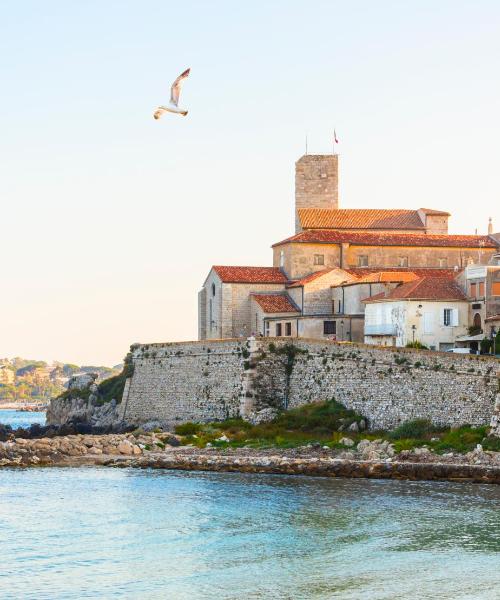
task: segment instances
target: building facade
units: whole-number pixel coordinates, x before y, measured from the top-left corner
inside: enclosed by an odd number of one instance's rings
[[[295,164],[295,234],[273,245],[272,267],[213,266],[198,296],[199,316],[199,339],[239,338],[253,334],[261,336],[296,337],[361,341],[365,338],[364,327],[365,299],[383,292],[387,297],[397,288],[415,280],[428,277],[450,279],[457,277],[471,264],[485,268],[499,254],[500,238],[489,226],[488,235],[448,235],[448,212],[424,208],[414,209],[339,209],[338,180],[339,155],[304,155]],[[481,324],[492,323],[500,311],[493,301],[491,310],[481,312]],[[437,345],[452,343],[443,339]]]

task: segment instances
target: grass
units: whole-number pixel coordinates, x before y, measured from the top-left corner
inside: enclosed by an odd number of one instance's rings
[[[232,419],[220,422],[202,424],[198,423],[186,423],[176,427],[176,433],[184,437],[184,443],[189,443],[202,448],[209,442],[215,447],[240,447],[244,446],[260,448],[273,447],[290,448],[313,443],[318,443],[332,447],[339,446],[339,439],[345,435],[338,431],[339,427],[346,428],[354,422],[360,422],[364,417],[333,400],[328,402],[309,404],[283,412],[273,422],[254,425],[240,419]],[[223,434],[231,440],[228,442],[218,440]]]
[[[455,429],[434,426],[427,420],[421,419],[405,422],[390,432],[382,431],[353,433],[344,430],[352,423],[360,421],[363,417],[333,400],[328,402],[308,404],[282,413],[272,422],[254,425],[240,419],[230,419],[222,422],[200,423],[186,423],[176,427],[176,433],[182,436],[182,444],[190,444],[202,448],[209,443],[216,448],[240,447],[261,448],[291,448],[316,443],[331,448],[348,449],[339,442],[344,437],[350,437],[356,444],[362,439],[386,439],[392,443],[397,453],[402,451],[425,446],[439,454],[454,452],[466,453],[476,448],[477,444],[481,444],[484,450],[500,451],[500,439],[487,437],[487,427],[474,427],[466,425]],[[229,442],[218,439],[224,435],[229,438]],[[339,427],[343,427],[344,431],[338,431]]]

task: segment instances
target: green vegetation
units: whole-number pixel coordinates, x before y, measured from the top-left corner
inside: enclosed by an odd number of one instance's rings
[[[417,340],[414,341],[410,342],[409,341],[406,345],[407,348],[410,348],[422,350],[428,350],[428,347]]]
[[[208,423],[204,424],[188,423],[177,426],[175,430],[177,434],[184,436],[184,443],[204,447],[208,442],[216,447],[240,447],[244,446],[261,448],[272,447],[279,447],[284,448],[295,447],[311,443],[318,443],[332,447],[339,446],[339,439],[345,435],[337,430],[341,427],[345,429],[354,422],[359,423],[364,417],[349,409],[334,400],[328,402],[309,404],[280,413],[273,422],[254,425],[240,419],[230,419],[223,422]],[[223,436],[229,438],[229,442],[218,439]]]
[[[397,452],[418,447],[426,446],[437,453],[457,452],[466,453],[476,448],[477,444],[481,444],[484,450],[500,451],[500,439],[487,437],[487,427],[473,427],[468,425],[455,429],[434,426],[430,421],[423,419],[412,420],[401,424],[392,431],[358,432],[346,431],[353,422],[360,423],[363,417],[334,400],[328,402],[308,404],[291,410],[281,412],[272,422],[254,425],[240,419],[229,419],[223,422],[201,423],[186,423],[176,427],[176,434],[183,436],[182,444],[190,444],[202,448],[209,444],[216,448],[239,447],[264,448],[290,448],[312,444],[319,444],[330,448],[347,449],[339,442],[342,437],[350,437],[356,444],[363,439],[385,439],[391,442]]]
[[[388,438],[392,440],[406,439],[411,438],[416,439],[420,439],[429,434],[433,433],[437,430],[428,419],[417,419],[415,420],[407,421],[399,426],[388,434]]]

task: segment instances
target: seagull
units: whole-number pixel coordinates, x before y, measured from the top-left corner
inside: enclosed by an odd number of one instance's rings
[[[171,90],[171,97],[168,106],[159,106],[153,115],[156,120],[160,119],[163,114],[167,112],[175,113],[184,116],[188,115],[188,111],[178,108],[178,103],[181,90],[184,80],[188,77],[190,72],[190,68],[188,68],[176,78],[172,85]]]

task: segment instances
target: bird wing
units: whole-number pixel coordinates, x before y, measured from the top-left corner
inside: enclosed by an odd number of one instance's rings
[[[178,105],[179,98],[183,82],[188,77],[190,72],[190,68],[189,68],[179,75],[173,83],[171,89],[171,97],[170,102],[176,106]]]

